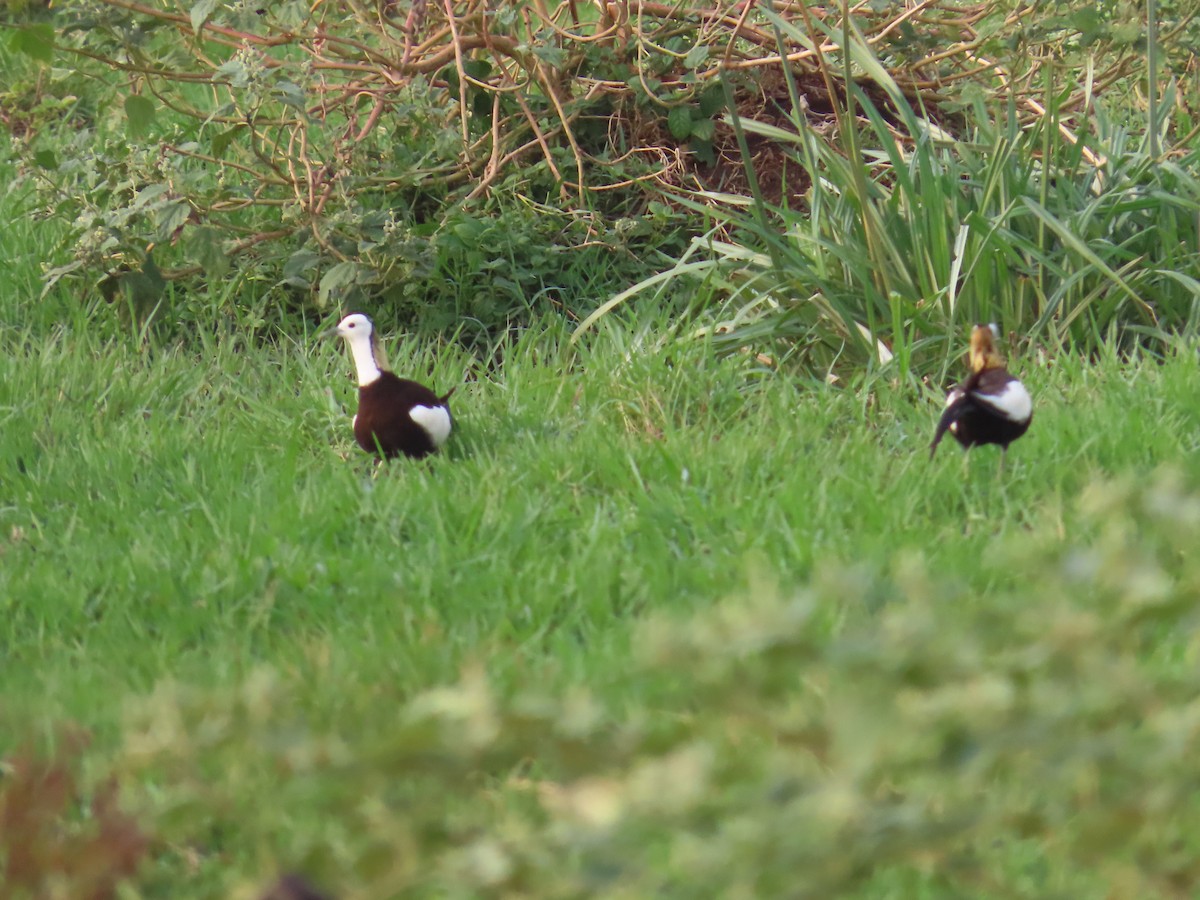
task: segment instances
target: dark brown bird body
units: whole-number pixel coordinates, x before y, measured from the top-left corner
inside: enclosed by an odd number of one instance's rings
[[[433,408],[442,407],[448,411],[449,393],[439,398],[431,389],[414,381],[401,378],[389,371],[383,371],[375,381],[358,389],[358,408],[353,427],[356,440],[360,447],[370,453],[381,453],[385,457],[404,455],[416,458],[424,457],[437,449],[428,431],[413,419],[411,413],[417,407]]]
[[[986,444],[998,444],[1005,452],[1009,444],[1026,433],[1032,420],[1031,398],[1023,384],[1007,371],[995,348],[992,327],[979,324],[972,331],[970,359],[972,371],[968,378],[950,391],[930,449],[931,457],[947,431],[965,448]]]

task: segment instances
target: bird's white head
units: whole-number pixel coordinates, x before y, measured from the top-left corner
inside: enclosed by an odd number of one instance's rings
[[[369,317],[360,313],[352,313],[343,318],[335,328],[335,333],[352,343],[357,340],[369,340],[374,331],[373,324]]]
[[[353,313],[343,318],[334,329],[334,333],[343,338],[350,347],[357,371],[359,386],[366,386],[379,378],[385,365],[380,354],[372,321],[365,314]]]

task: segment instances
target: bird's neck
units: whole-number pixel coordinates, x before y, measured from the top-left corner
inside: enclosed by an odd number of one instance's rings
[[[376,358],[374,335],[370,338],[353,340],[350,344],[352,354],[356,368],[359,387],[370,385],[381,377],[382,369]]]
[[[992,369],[997,369],[1004,368],[1005,364],[1004,360],[995,351],[990,349],[981,351],[973,349],[971,353],[970,367],[973,372],[980,373]]]

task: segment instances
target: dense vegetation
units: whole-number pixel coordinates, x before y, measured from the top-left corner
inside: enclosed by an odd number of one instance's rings
[[[12,141],[0,164],[6,267],[0,306],[0,895],[20,897],[255,897],[289,870],[338,897],[448,896],[1191,897],[1198,891],[1196,542],[1200,537],[1200,165],[1194,82],[1197,23],[1188,4],[866,5],[849,18],[792,4],[725,4],[697,12],[665,5],[132,2],[89,0],[49,8],[9,1],[0,108]],[[376,470],[351,443],[349,361],[316,333],[353,304],[377,313],[397,370],[456,391],[457,431],[440,457]],[[944,383],[959,375],[964,325],[985,318],[1007,325],[1006,349],[1035,398],[1035,422],[999,473],[995,452],[926,454]]]
[[[72,223],[48,276],[131,303],[136,315],[174,322],[209,315],[187,307],[205,281],[244,280],[254,286],[222,297],[222,311],[250,307],[252,322],[369,304],[403,322],[480,345],[551,310],[577,322],[635,283],[654,290],[654,306],[720,319],[730,344],[782,354],[822,375],[837,364],[852,373],[877,356],[879,340],[899,359],[900,372],[940,370],[951,351],[944,338],[987,316],[1034,342],[1094,347],[1111,334],[1129,344],[1193,328],[1200,194],[1195,82],[1182,78],[1194,64],[1200,25],[1186,4],[1159,3],[1149,45],[1139,7],[930,3],[915,10],[886,3],[859,5],[851,17],[799,5],[686,7],[522,3],[447,7],[424,3],[163,3],[160,8],[122,0],[79,0],[15,31],[14,48],[43,63],[17,79],[0,105],[19,143],[41,206]],[[95,87],[117,83],[120,104]]]

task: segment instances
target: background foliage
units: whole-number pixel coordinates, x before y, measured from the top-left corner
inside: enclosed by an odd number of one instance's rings
[[[846,10],[726,3],[692,9],[661,4],[463,4],[327,2],[142,4],[128,0],[82,0],[38,15],[26,10],[11,45],[35,61],[2,105],[48,208],[74,219],[63,258],[49,262],[48,281],[80,277],[147,316],[161,304],[168,281],[226,278],[234,265],[260,310],[304,311],[370,305],[422,327],[482,340],[547,308],[577,319],[683,257],[685,278],[655,278],[656,301],[676,310],[715,312],[739,344],[784,341],[765,350],[819,371],[877,357],[876,340],[924,371],[945,360],[945,345],[925,356],[923,344],[978,318],[997,318],[1033,337],[1093,341],[1114,327],[1138,326],[1160,334],[1191,326],[1196,295],[1195,95],[1172,80],[1194,65],[1195,11],[1169,2],[1154,9],[1156,59],[1146,57],[1144,9],[1138,5],[866,4]],[[757,213],[741,217],[720,194],[754,197]],[[120,103],[100,102],[96,80],[120,86]],[[1148,241],[1145,223],[1163,221],[1164,241]],[[713,265],[697,287],[697,254]]]

